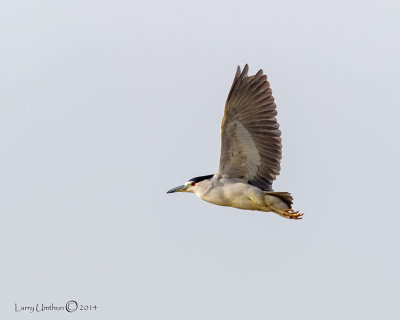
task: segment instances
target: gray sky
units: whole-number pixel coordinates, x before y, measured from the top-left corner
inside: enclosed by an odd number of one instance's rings
[[[201,1],[3,1],[0,5],[0,213],[1,272],[0,319],[132,319],[150,320],[291,319],[399,319],[400,249],[398,194],[400,75],[400,6],[397,1]],[[214,173],[218,167],[220,142],[219,127],[224,105],[237,65],[249,64],[251,75],[263,67],[271,83],[283,135],[282,171],[273,189],[293,193],[296,208],[306,213],[302,221],[290,221],[275,215],[214,206],[187,194],[165,195],[166,191],[194,176]],[[14,311],[14,306],[41,303],[64,305],[70,299],[100,307],[97,311],[27,313]]]

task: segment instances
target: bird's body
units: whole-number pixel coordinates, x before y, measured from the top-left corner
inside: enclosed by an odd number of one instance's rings
[[[197,188],[194,188],[194,193],[202,200],[221,206],[229,206],[241,209],[257,210],[264,211],[265,205],[263,192],[259,189],[250,185],[243,179],[236,178],[229,179],[216,177],[209,180],[205,180],[197,184]]]
[[[248,68],[246,64],[242,72],[238,69],[226,103],[224,116],[221,125],[221,153],[219,170],[216,174],[193,178],[181,186],[171,189],[167,193],[180,192],[191,192],[196,194],[200,199],[217,205],[234,207],[241,209],[274,212],[286,218],[295,219],[301,219],[302,215],[291,209],[293,199],[288,192],[273,192],[272,187],[272,182],[279,173],[280,169],[281,149],[281,141],[279,127],[276,117],[276,106],[266,77],[261,70],[255,75],[247,77]]]
[[[205,201],[222,206],[228,206],[240,209],[263,211],[265,212],[274,211],[279,214],[286,217],[286,210],[290,209],[291,205],[291,197],[289,193],[281,192],[272,192],[264,191],[247,183],[246,179],[236,178],[219,178],[218,176],[214,176],[210,179],[204,180],[190,187],[191,191],[196,194],[196,196]]]

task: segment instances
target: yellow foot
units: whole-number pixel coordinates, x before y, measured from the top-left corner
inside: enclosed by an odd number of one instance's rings
[[[302,219],[303,213],[299,213],[299,211],[295,211],[291,209],[287,209],[285,210],[279,210],[279,214],[284,217],[290,219]]]

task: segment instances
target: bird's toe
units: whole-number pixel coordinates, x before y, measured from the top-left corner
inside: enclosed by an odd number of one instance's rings
[[[295,211],[291,209],[287,209],[280,212],[278,213],[282,216],[289,219],[294,219],[298,220],[302,219],[303,213],[299,213],[299,211]]]

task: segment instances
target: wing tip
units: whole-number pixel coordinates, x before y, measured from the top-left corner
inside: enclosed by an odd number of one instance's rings
[[[245,64],[244,69],[243,67],[242,75],[243,77],[247,76],[249,68],[248,64]]]
[[[238,64],[237,71],[237,75],[239,75],[243,78],[248,76],[249,66],[247,63],[244,66],[242,72],[240,67]],[[265,77],[265,81],[267,77],[264,73],[263,69],[259,69],[259,71],[254,75],[254,79],[255,78]]]

